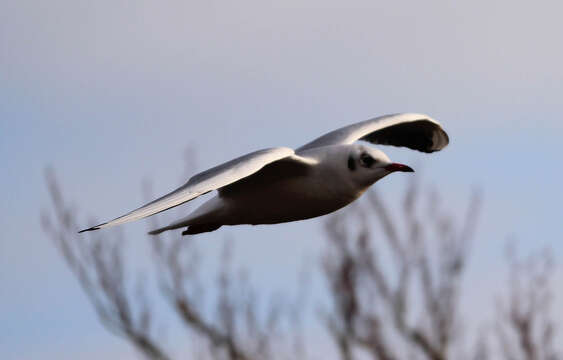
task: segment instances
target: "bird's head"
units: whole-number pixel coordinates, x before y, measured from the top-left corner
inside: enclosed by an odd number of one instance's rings
[[[413,169],[406,165],[392,162],[386,154],[379,150],[362,145],[354,145],[348,155],[347,162],[347,168],[354,182],[356,182],[362,186],[369,186],[389,174],[397,171],[406,172],[414,172]]]

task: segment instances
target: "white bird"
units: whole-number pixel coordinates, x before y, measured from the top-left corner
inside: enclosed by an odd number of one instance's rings
[[[425,115],[407,113],[382,116],[341,128],[324,135],[294,151],[290,148],[280,147],[261,150],[240,157],[193,176],[182,186],[166,195],[120,217],[79,232],[101,229],[144,218],[185,203],[216,189],[218,194],[206,202],[186,217],[148,233],[154,235],[165,231],[186,227],[182,235],[195,234],[213,231],[225,225],[253,224],[273,224],[313,218],[333,212],[353,202],[370,186],[378,180],[395,171],[414,172],[409,166],[393,162],[380,150],[354,142],[361,140],[375,144],[400,146],[428,153],[440,150],[448,144],[449,139],[439,122]]]

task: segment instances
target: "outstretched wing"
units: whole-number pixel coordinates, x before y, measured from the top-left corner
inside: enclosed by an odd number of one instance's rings
[[[441,126],[439,122],[423,114],[404,113],[382,116],[341,128],[326,134],[299,148],[297,152],[308,149],[331,145],[342,144],[350,144],[359,140],[364,140],[375,144],[399,146],[429,153],[440,150],[450,143],[448,136]]]
[[[236,182],[249,176],[255,173],[267,165],[282,159],[292,159],[306,163],[312,160],[296,156],[292,149],[281,147],[256,151],[215,167],[191,177],[187,183],[166,195],[124,215],[108,222],[103,223],[87,229],[81,230],[80,232],[95,230],[120,224],[144,218],[174,207],[180,205],[206,193]]]
[[[295,154],[266,165],[258,171],[238,181],[218,189],[221,197],[228,197],[237,193],[255,189],[265,185],[268,186],[280,180],[308,175],[312,167],[318,163],[316,159],[300,156]]]

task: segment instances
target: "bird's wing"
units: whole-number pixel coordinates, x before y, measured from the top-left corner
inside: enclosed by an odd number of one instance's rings
[[[311,165],[315,162],[313,160],[295,155],[294,150],[284,147],[260,150],[240,157],[200,173],[190,178],[187,183],[166,195],[124,215],[113,220],[79,231],[81,232],[95,230],[120,224],[144,218],[182,204],[210,191],[216,190],[245,178],[255,173],[267,165],[280,160],[298,162],[304,165]]]
[[[449,138],[439,122],[423,114],[404,113],[402,114],[386,115],[361,122],[341,128],[326,134],[297,149],[298,153],[303,150],[331,145],[344,144],[350,144],[359,140],[364,140],[375,144],[401,146],[428,153],[441,150],[449,143]]]
[[[294,154],[266,165],[258,171],[240,180],[219,189],[220,196],[227,197],[237,193],[258,188],[265,185],[268,186],[277,181],[300,176],[307,176],[313,167],[319,162],[314,159]]]

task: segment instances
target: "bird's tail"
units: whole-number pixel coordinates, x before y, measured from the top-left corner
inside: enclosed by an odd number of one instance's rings
[[[192,224],[193,224],[194,218],[191,214],[187,216],[169,224],[169,225],[155,229],[149,232],[148,234],[153,235],[157,235],[165,231],[172,230],[188,226]]]
[[[163,227],[159,228],[149,231],[148,234],[151,235],[157,235],[163,232],[168,230],[172,230],[173,229],[168,226]]]
[[[177,229],[182,227],[187,226],[186,230],[182,232],[182,235],[192,235],[206,232],[210,232],[216,230],[223,225],[217,224],[197,224],[193,225],[183,224],[173,224],[167,226],[155,229],[149,232],[148,234],[153,235],[157,235],[165,231]]]
[[[172,230],[184,227],[189,227],[181,235],[190,235],[213,231],[217,229],[223,225],[221,218],[216,216],[219,211],[221,211],[223,204],[219,198],[216,197],[209,200],[187,216],[176,221],[166,226],[153,230],[148,233],[151,235],[156,235],[168,230]]]

